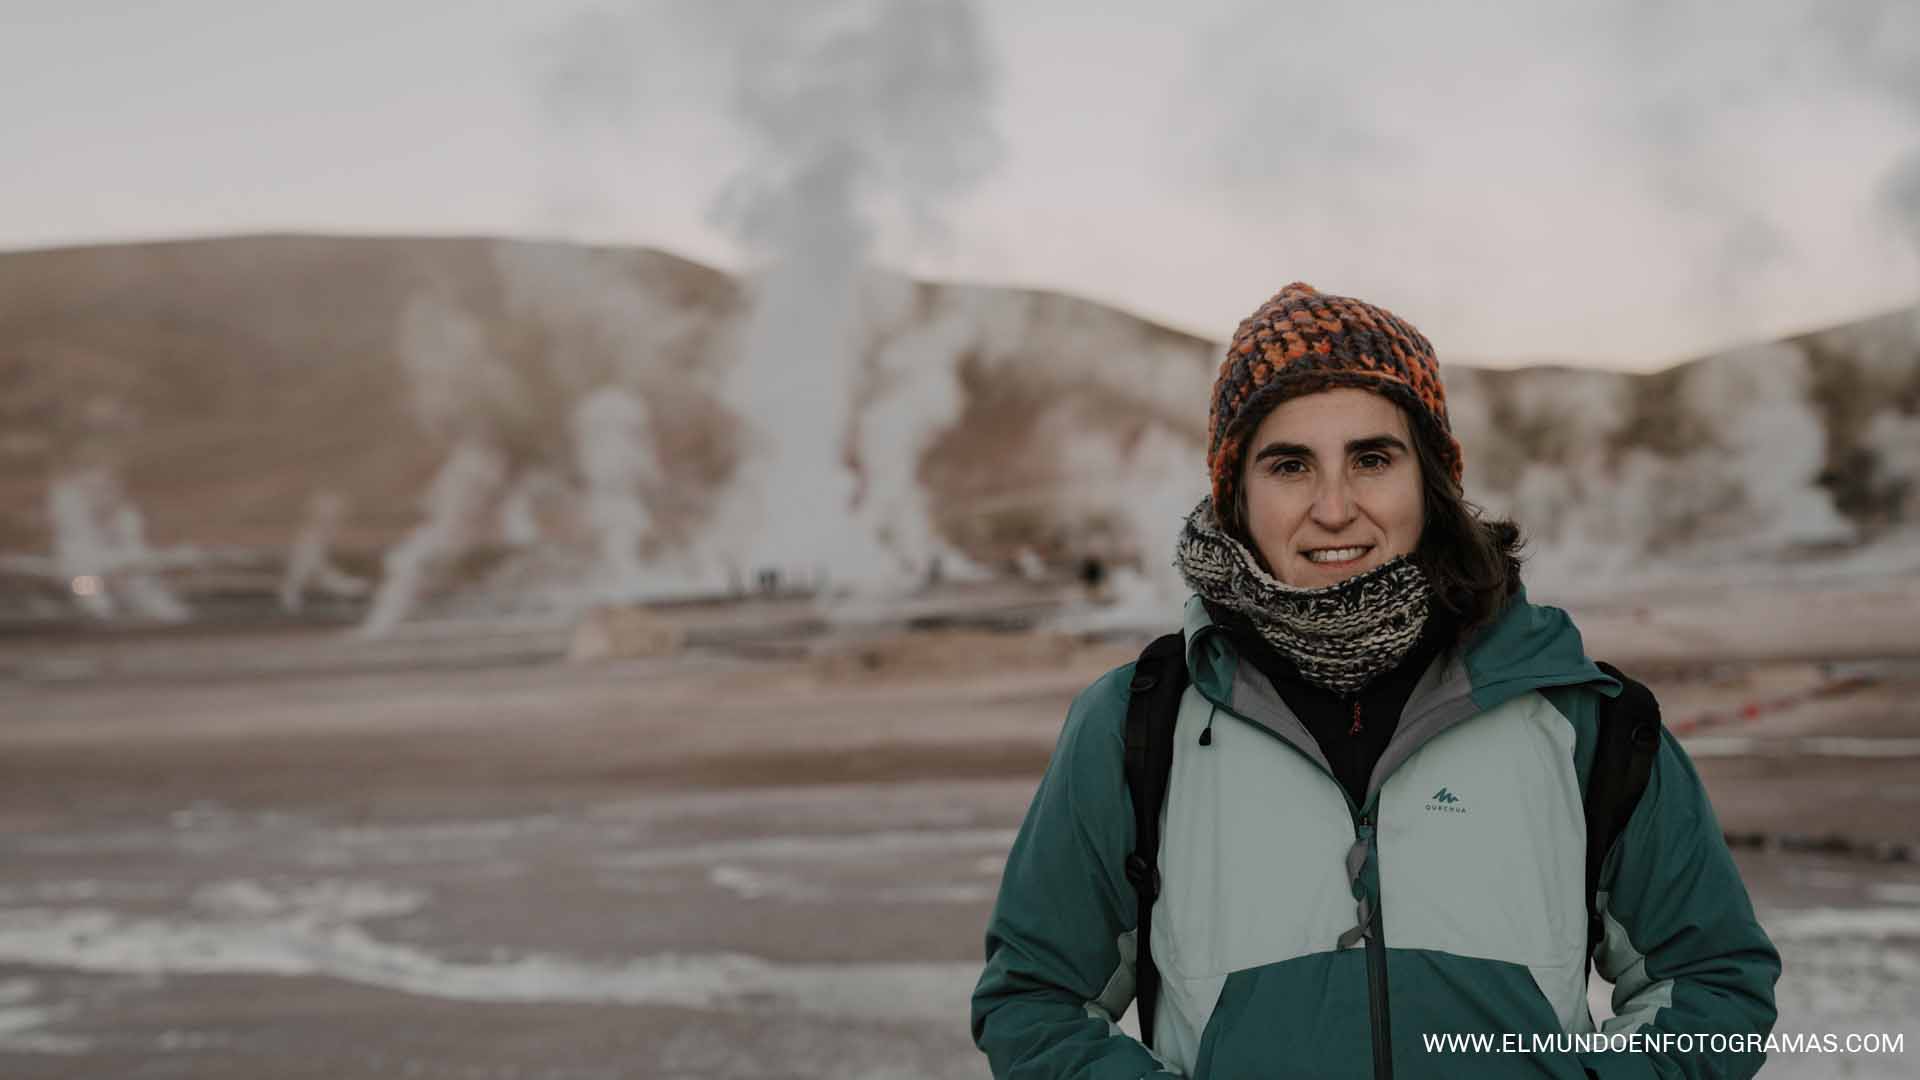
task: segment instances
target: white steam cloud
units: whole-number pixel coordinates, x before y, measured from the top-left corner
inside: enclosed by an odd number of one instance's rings
[[[867,434],[899,439],[901,422],[936,420],[955,411],[945,376],[925,374],[924,350],[882,357],[880,376],[912,370],[880,417],[855,416],[876,324],[887,314],[863,309],[876,233],[885,227],[923,242],[937,238],[942,206],[982,178],[997,152],[990,121],[992,68],[972,4],[960,0],[799,0],[781,6],[725,1],[649,5],[630,20],[603,13],[576,20],[546,38],[538,84],[542,109],[568,130],[610,129],[633,137],[640,117],[661,117],[656,64],[697,68],[703,88],[748,148],[745,162],[712,200],[713,216],[757,263],[750,285],[751,305],[723,399],[746,420],[746,449],[708,542],[737,576],[771,568],[799,578],[857,581],[923,567],[937,554],[928,524],[903,518],[912,468],[881,460],[909,450],[895,441],[868,449]]]
[[[507,468],[503,453],[484,441],[465,441],[458,444],[437,475],[423,503],[427,519],[384,555],[384,576],[361,630],[367,636],[384,636],[402,622],[431,588],[444,582],[453,565],[481,540],[491,536]]]
[[[147,546],[143,517],[127,495],[114,472],[103,465],[70,469],[54,477],[47,494],[47,513],[53,525],[53,562],[59,573],[67,579],[81,608],[93,617],[106,619],[123,614],[169,622],[185,620],[190,611],[157,572],[163,562],[173,560]]]
[[[1828,422],[1816,407],[1811,364],[1805,347],[1783,343],[1724,352],[1657,378],[1593,372],[1518,372],[1495,375],[1461,367],[1448,374],[1449,407],[1455,431],[1467,448],[1469,496],[1495,516],[1515,517],[1530,540],[1527,581],[1546,591],[1573,590],[1670,574],[1790,565],[1807,551],[1859,541],[1857,525],[1841,514],[1820,478],[1828,463]],[[1867,433],[1898,443],[1902,433],[1887,423]]]
[[[932,311],[924,314],[916,301],[923,288],[901,277],[876,274],[868,279],[865,303],[879,339],[865,380],[871,394],[859,416],[857,434],[859,479],[857,527],[889,552],[902,578],[921,579],[936,570],[945,575],[972,575],[980,570],[938,535],[926,490],[919,477],[919,461],[932,442],[959,419],[964,398],[958,370],[960,355],[977,344],[983,314],[977,292],[945,294]]]
[[[641,489],[658,483],[646,407],[637,396],[620,387],[605,387],[585,397],[571,417],[576,456],[585,486],[588,518],[598,540],[600,575],[615,587],[644,576],[639,549],[652,518],[640,496]]]
[[[484,321],[468,307],[460,283],[436,282],[415,295],[403,312],[398,346],[421,427],[450,455],[426,500],[424,521],[386,557],[387,573],[363,629],[381,635],[407,618],[477,544],[496,540],[515,550],[473,602],[479,608],[577,609],[593,602],[716,588],[719,575],[681,551],[667,553],[666,566],[647,566],[647,553],[667,547],[657,535],[659,501],[671,499],[655,436],[655,417],[663,408],[714,393],[719,366],[683,363],[701,340],[725,340],[709,308],[676,305],[644,276],[648,263],[617,253],[551,244],[501,243],[492,246],[489,266],[508,320]]]
[[[871,529],[846,529],[846,514],[860,509],[856,463],[883,481],[882,500],[903,499],[898,469],[879,460],[910,449],[896,442],[863,452],[849,414],[866,330],[860,292],[876,212],[899,211],[923,229],[935,220],[939,203],[980,177],[990,144],[988,63],[971,5],[945,0],[892,3],[815,2],[796,5],[786,21],[769,20],[757,4],[707,6],[698,20],[728,51],[732,112],[756,145],[754,157],[725,193],[716,211],[748,247],[768,260],[752,284],[753,302],[729,399],[747,415],[753,440],[733,492],[736,507],[720,537],[743,565],[826,573],[832,581],[865,579],[887,564],[885,547]]]
[[[360,596],[369,590],[365,581],[345,571],[332,561],[330,551],[333,539],[347,507],[346,499],[336,492],[319,491],[310,498],[304,522],[291,548],[279,595],[282,609],[290,613],[297,613],[302,609],[307,591],[310,587],[335,596]]]

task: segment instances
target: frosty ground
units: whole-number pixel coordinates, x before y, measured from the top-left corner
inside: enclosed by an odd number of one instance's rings
[[[0,1074],[9,1077],[981,1077],[987,1073],[967,1034],[967,1001],[1001,864],[1073,693],[1135,652],[1138,641],[1037,632],[872,632],[736,647],[698,644],[674,657],[565,665],[563,627],[444,625],[417,627],[374,650],[329,628],[64,635],[8,642],[0,669]],[[1906,1055],[1776,1057],[1763,1076],[1911,1077],[1920,1058],[1920,865],[1891,859],[1920,838],[1920,636],[1912,588],[1863,594],[1763,591],[1701,599],[1666,594],[1578,613],[1592,652],[1644,673],[1687,736],[1752,887],[1763,920],[1786,956],[1778,1031],[1905,1033]]]

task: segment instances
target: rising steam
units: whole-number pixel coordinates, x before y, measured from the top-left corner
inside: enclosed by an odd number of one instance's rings
[[[47,496],[48,515],[53,525],[53,562],[59,573],[70,583],[76,600],[89,615],[102,619],[124,614],[167,622],[186,620],[190,611],[157,572],[174,559],[167,552],[156,552],[147,545],[143,518],[112,470],[102,465],[68,469],[52,479]]]
[[[847,582],[922,572],[940,552],[916,490],[914,447],[957,410],[951,371],[952,326],[922,330],[923,341],[899,336],[870,356],[889,313],[866,305],[894,288],[870,268],[882,237],[907,247],[937,236],[943,205],[981,179],[997,152],[990,120],[992,73],[976,12],[967,0],[795,0],[776,9],[743,0],[655,3],[628,17],[602,11],[572,20],[543,38],[535,84],[541,111],[555,130],[644,140],[648,118],[663,118],[672,94],[655,75],[674,64],[745,145],[745,161],[712,193],[711,215],[756,263],[749,282],[750,306],[722,398],[746,420],[743,454],[705,542],[738,580],[764,570]],[[591,206],[576,177],[554,189],[575,191],[561,201],[572,207]],[[855,401],[876,404],[870,416],[855,415]],[[878,377],[888,390],[876,395],[863,381]]]

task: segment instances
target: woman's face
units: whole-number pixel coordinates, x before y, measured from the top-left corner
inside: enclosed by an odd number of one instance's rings
[[[1314,588],[1334,584],[1415,550],[1420,540],[1424,518],[1422,480],[1407,417],[1401,408],[1379,394],[1356,388],[1337,388],[1285,400],[1265,417],[1249,443],[1243,469],[1246,523],[1257,551],[1274,577],[1291,587]]]

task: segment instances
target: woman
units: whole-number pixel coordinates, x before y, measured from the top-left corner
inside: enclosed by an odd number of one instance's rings
[[[1778,956],[1760,928],[1696,774],[1678,744],[1663,733],[1648,782],[1601,877],[1606,935],[1593,960],[1615,987],[1614,1030],[1643,1036],[1623,1054],[1556,1048],[1549,1037],[1595,1030],[1586,1000],[1587,918],[1583,793],[1594,751],[1598,703],[1622,687],[1590,660],[1565,612],[1526,601],[1514,524],[1484,521],[1462,496],[1463,453],[1450,428],[1433,348],[1415,328],[1379,307],[1292,284],[1241,323],[1214,387],[1209,437],[1210,493],[1184,523],[1175,561],[1193,592],[1183,620],[1190,683],[1180,703],[1163,818],[1150,950],[1161,979],[1150,1050],[1115,1024],[1133,996],[1136,896],[1122,866],[1135,841],[1122,747],[1132,664],[1111,672],[1078,696],[1007,864],[971,1014],[975,1039],[1000,1077],[1580,1077],[1752,1076],[1765,1057],[1728,1044],[1772,1029]],[[1422,1036],[1492,1034],[1491,1053],[1447,1053]]]

